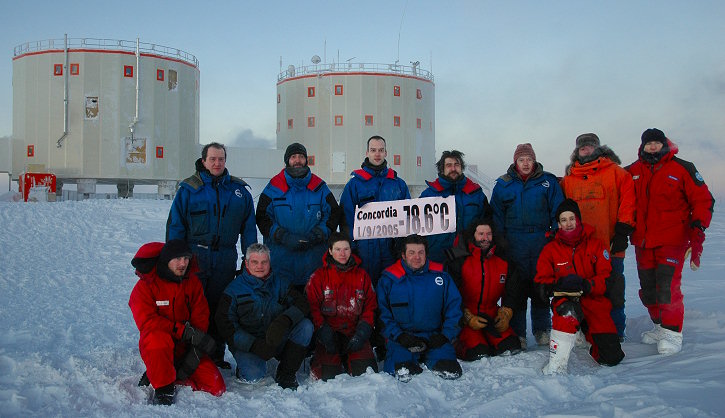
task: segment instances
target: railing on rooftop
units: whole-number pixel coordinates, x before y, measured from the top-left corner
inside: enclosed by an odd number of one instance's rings
[[[290,65],[287,70],[281,72],[278,76],[278,83],[286,79],[306,75],[320,75],[329,73],[346,72],[371,72],[388,73],[406,75],[417,77],[433,81],[433,74],[429,71],[421,69],[417,66],[409,66],[394,64],[372,63],[347,63],[317,64],[313,65],[297,67]]]
[[[119,50],[135,52],[136,48],[136,41],[92,38],[68,38],[68,49],[82,49],[86,48],[102,50]],[[143,53],[149,53],[171,58],[178,59],[192,64],[198,68],[199,64],[198,60],[194,55],[180,49],[144,42],[139,42],[139,51]],[[48,50],[60,50],[64,49],[64,39],[49,39],[22,43],[14,48],[14,57],[25,54],[30,53]]]

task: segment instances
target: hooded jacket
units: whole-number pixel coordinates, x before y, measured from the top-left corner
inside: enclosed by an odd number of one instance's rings
[[[594,227],[596,238],[608,245],[615,233],[615,225],[619,222],[634,227],[635,221],[635,200],[634,185],[631,175],[623,168],[619,166],[621,162],[619,158],[612,150],[605,146],[598,147],[601,156],[592,161],[582,164],[577,161],[575,155],[572,156],[572,164],[567,167],[565,176],[560,183],[565,196],[577,202],[581,211],[582,221]],[[625,252],[620,252],[612,255],[623,257]]]
[[[674,143],[668,140],[670,151],[655,164],[651,164],[642,159],[643,145],[639,150],[639,159],[627,168],[633,179],[636,196],[636,226],[631,238],[632,245],[644,248],[653,248],[661,246],[688,246],[692,222],[699,221],[704,228],[709,227],[712,216],[715,201],[702,177],[692,163],[676,157],[678,149]]]
[[[314,272],[307,285],[306,290],[307,297],[310,304],[310,314],[316,330],[325,323],[329,324],[332,329],[349,337],[353,335],[359,322],[364,321],[372,328],[374,324],[374,312],[377,307],[376,295],[373,289],[367,272],[360,267],[360,260],[356,255],[351,255],[352,263],[344,270],[340,269],[334,262],[330,253],[325,253],[322,266]]]

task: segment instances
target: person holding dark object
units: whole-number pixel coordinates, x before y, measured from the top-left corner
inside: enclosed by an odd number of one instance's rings
[[[612,272],[609,252],[605,244],[594,237],[594,228],[582,223],[580,210],[576,202],[567,198],[559,206],[556,212],[559,228],[554,239],[544,247],[539,257],[535,281],[552,297],[551,308],[553,313],[550,346],[550,360],[543,370],[544,374],[566,373],[569,356],[576,342],[576,335],[580,330],[591,345],[589,353],[600,364],[608,366],[617,365],[624,357],[615,326],[610,314],[612,304],[605,294],[607,290],[607,279]]]
[[[343,369],[353,376],[362,375],[370,366],[375,373],[378,368],[369,340],[373,330],[374,313],[377,306],[376,296],[367,273],[360,265],[360,259],[351,253],[350,239],[344,234],[335,232],[330,236],[328,250],[323,259],[323,264],[311,277],[306,288],[312,320],[316,330],[317,341],[310,368],[313,377],[324,380],[330,379],[341,373]]]
[[[186,243],[180,240],[172,240],[167,243],[153,242],[145,244],[139,248],[132,261],[136,274],[139,278],[130,295],[129,304],[135,322],[140,332],[139,349],[143,361],[147,369],[138,385],[151,384],[155,391],[153,400],[154,404],[171,405],[175,400],[175,384],[188,385],[194,389],[208,392],[215,396],[221,396],[226,390],[225,382],[219,371],[208,355],[214,352],[216,345],[214,340],[206,333],[209,322],[208,305],[200,282],[196,275],[198,269],[195,258]]]
[[[521,351],[521,344],[518,337],[509,326],[514,310],[520,308],[524,288],[519,271],[515,266],[496,255],[496,247],[494,243],[493,222],[490,218],[474,220],[464,233],[457,237],[454,247],[446,252],[448,258],[447,270],[451,275],[461,294],[463,302],[463,324],[456,348],[458,358],[468,361],[472,361],[484,357],[505,354],[515,354]],[[501,299],[501,307],[497,304]]]

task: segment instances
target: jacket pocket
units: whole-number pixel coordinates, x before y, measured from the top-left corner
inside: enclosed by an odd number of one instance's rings
[[[323,316],[335,316],[337,311],[337,305],[334,292],[330,290],[331,291],[325,291],[324,297],[320,310]]]
[[[398,302],[391,302],[391,310],[394,318],[397,322],[401,323],[410,323],[410,318],[409,305],[408,301],[402,301]]]
[[[190,232],[192,236],[201,236],[209,233],[209,224],[210,223],[208,209],[206,203],[194,204],[190,209]]]

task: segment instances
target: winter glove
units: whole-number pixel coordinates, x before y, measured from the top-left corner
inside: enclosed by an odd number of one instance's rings
[[[176,370],[176,380],[183,381],[189,378],[195,371],[200,364],[200,360],[203,354],[197,347],[192,346],[185,355],[182,359],[180,363],[175,366]]]
[[[625,302],[625,288],[624,277],[620,274],[612,272],[610,276],[605,279],[606,288],[605,292],[605,296],[609,299],[612,304],[612,308],[620,308],[624,306]]]
[[[500,333],[504,331],[509,328],[509,324],[513,314],[513,310],[508,307],[503,306],[498,309],[496,316],[494,320],[494,327],[496,331]]]
[[[348,342],[346,349],[346,352],[355,352],[361,350],[366,342],[368,341],[372,333],[373,329],[368,323],[364,321],[360,321],[357,326],[355,332]]]
[[[339,351],[336,340],[334,331],[332,329],[329,324],[325,323],[317,331],[317,339],[319,343],[323,346],[328,354],[337,354]]]
[[[552,294],[553,293],[551,285],[544,284],[538,283],[534,283],[534,293],[544,305],[549,305]],[[526,303],[524,300],[524,304]]]
[[[473,315],[468,309],[464,309],[464,313],[463,318],[465,324],[469,327],[474,330],[480,330],[489,325],[487,319],[477,315]]]
[[[266,344],[273,348],[275,352],[278,347],[282,344],[287,333],[292,325],[292,320],[284,314],[281,314],[272,321],[267,329],[265,336]]]
[[[446,344],[450,342],[450,340],[442,334],[438,333],[431,335],[429,339],[428,340],[428,348],[435,349],[439,348]]]
[[[559,278],[554,285],[554,296],[581,296],[584,292],[585,280],[581,276],[574,274],[569,274],[569,275]],[[592,288],[589,286],[589,290]]]
[[[703,246],[705,239],[705,228],[701,225],[700,221],[695,221],[691,224],[690,239],[690,248],[688,248],[685,258],[689,255],[690,259],[690,264],[691,270],[696,271],[700,266],[700,260],[703,250]]]
[[[256,338],[253,343],[249,350],[250,353],[255,355],[266,361],[271,359],[275,353],[275,349],[266,343],[265,339]]]
[[[628,246],[628,238],[634,230],[634,228],[626,223],[618,222],[615,225],[615,233],[611,240],[610,247],[610,252],[614,254],[625,251]]]
[[[319,227],[315,227],[307,236],[307,241],[312,245],[323,243],[325,240],[325,235],[324,231],[320,228]]]
[[[398,343],[407,349],[412,353],[419,353],[424,352],[428,348],[425,340],[421,338],[404,332],[405,333],[400,334],[397,340]]]
[[[309,243],[306,237],[302,235],[289,232],[287,229],[279,227],[276,231],[274,235],[274,240],[278,243],[291,250],[303,250],[309,248]]]
[[[181,340],[188,342],[193,346],[197,348],[206,354],[210,354],[214,352],[216,348],[216,341],[206,333],[193,327],[188,321],[185,325]]]

